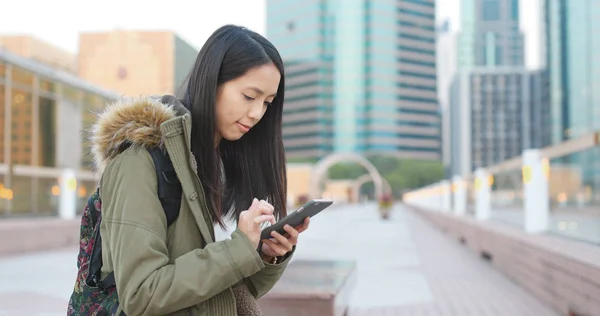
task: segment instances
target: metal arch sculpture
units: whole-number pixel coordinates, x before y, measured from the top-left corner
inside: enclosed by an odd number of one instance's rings
[[[324,177],[329,168],[334,165],[341,162],[351,162],[358,163],[366,169],[373,180],[377,199],[383,196],[384,190],[383,178],[374,165],[364,157],[360,155],[352,153],[334,153],[322,158],[317,164],[313,170],[310,181],[309,194],[311,198],[320,198],[321,192],[321,185]]]

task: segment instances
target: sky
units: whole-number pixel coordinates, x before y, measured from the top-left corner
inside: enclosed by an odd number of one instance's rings
[[[164,1],[120,0],[89,1],[75,0],[7,0],[10,14],[3,14],[0,20],[0,34],[10,34],[33,35],[74,54],[78,49],[78,33],[83,32],[104,31],[118,29],[165,30],[173,30],[198,49],[214,30],[223,24],[232,23],[247,27],[262,34],[265,32],[266,0],[172,0]]]
[[[102,1],[60,0],[9,0],[8,12],[19,12],[12,14],[4,14],[0,22],[0,34],[12,34],[33,35],[69,52],[76,53],[78,45],[78,33],[83,32],[104,31],[117,29],[172,30],[198,49],[215,29],[224,24],[231,23],[244,26],[264,35],[266,26],[266,0],[173,0],[157,2],[138,0],[106,0]],[[438,19],[442,20],[445,16],[458,14],[457,4],[459,0],[438,0]]]
[[[102,1],[70,0],[7,0],[9,14],[4,14],[0,20],[0,34],[10,34],[33,35],[69,52],[76,53],[78,49],[78,33],[83,32],[106,31],[115,29],[160,30],[171,30],[199,49],[212,32],[220,26],[229,23],[245,26],[265,36],[266,22],[266,0],[172,0],[157,2],[153,5],[151,1],[137,0],[106,0]],[[539,59],[538,43],[540,39],[536,35],[540,30],[537,22],[540,16],[530,16],[531,12],[537,12],[536,7],[540,0],[521,1],[522,28],[526,36],[526,48],[528,63]],[[450,18],[453,30],[459,30],[459,0],[437,0],[436,13],[438,22]]]

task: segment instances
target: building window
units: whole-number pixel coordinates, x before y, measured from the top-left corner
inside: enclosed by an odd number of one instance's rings
[[[73,87],[67,85],[63,85],[63,94],[63,98],[73,101],[78,102],[80,102],[81,95],[81,91]]]
[[[39,97],[38,107],[39,107],[38,136],[38,160],[35,165],[47,167],[55,167],[56,165],[55,157],[56,149],[56,140],[57,136],[56,129],[56,108],[57,110],[56,100],[44,97]]]
[[[499,0],[484,0],[482,3],[482,14],[483,20],[488,21],[495,21],[500,19],[500,4]]]
[[[95,113],[97,113],[103,109],[107,101],[109,101],[98,95],[89,93],[85,93],[83,97],[83,102],[82,125],[83,130],[89,130],[95,122],[97,118]],[[93,158],[90,151],[91,145],[90,140],[83,133],[79,136],[81,137],[82,155],[81,166],[85,169],[90,169],[93,165]]]
[[[16,114],[11,116],[12,122],[12,135],[18,136],[19,141],[11,142],[12,152],[16,154],[11,157],[12,163],[20,165],[32,165],[31,149],[32,145],[31,139],[32,133],[31,122],[33,118],[32,115],[32,106],[33,106],[31,93],[23,90],[15,89],[12,90],[11,111]]]
[[[504,64],[503,55],[503,50],[501,46],[497,45],[495,48],[495,65],[499,66]]]
[[[27,70],[17,67],[13,66],[12,78],[12,82],[20,85],[29,90],[31,90],[33,85],[33,81],[34,75],[33,73]]]
[[[512,0],[511,3],[511,19],[514,21],[518,21],[519,19],[519,0]]]
[[[51,80],[44,78],[40,78],[39,82],[39,86],[40,90],[46,92],[55,93],[56,91],[56,89],[57,83]]]

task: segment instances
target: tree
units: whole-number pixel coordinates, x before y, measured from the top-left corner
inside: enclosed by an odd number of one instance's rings
[[[444,179],[444,169],[441,162],[399,158],[391,156],[373,156],[368,158],[369,160],[389,183],[395,197],[400,197],[403,192],[407,190],[421,187],[440,180]],[[328,178],[333,180],[348,179],[355,179],[369,172],[361,165],[353,162],[334,164],[328,171]],[[367,183],[361,187],[361,192],[371,195],[375,192],[373,183]],[[308,158],[303,160],[288,160],[288,162],[313,162]],[[318,162],[314,160],[314,163]]]
[[[345,179],[355,179],[367,173],[367,170],[363,166],[356,163],[338,163],[329,168],[328,173],[328,178],[336,180]]]

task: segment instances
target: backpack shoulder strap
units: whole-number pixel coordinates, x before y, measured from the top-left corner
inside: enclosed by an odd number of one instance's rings
[[[178,217],[181,204],[182,190],[181,184],[178,178],[169,156],[167,152],[157,147],[149,150],[155,165],[158,188],[158,196],[165,213],[167,221],[167,227],[169,227]]]

